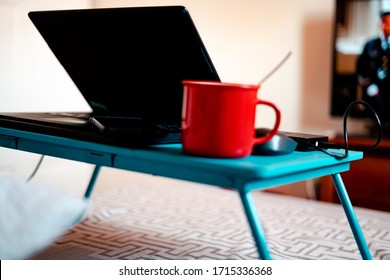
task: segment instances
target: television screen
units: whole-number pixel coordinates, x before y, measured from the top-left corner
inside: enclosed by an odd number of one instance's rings
[[[356,100],[363,100],[369,103],[375,110],[380,117],[382,122],[386,127],[390,122],[390,4],[390,0],[336,0],[334,20],[334,27],[332,79],[332,89],[331,112],[332,116],[342,116],[350,103]],[[351,117],[362,118],[368,118],[370,114],[369,110],[363,106],[357,106],[351,113]]]

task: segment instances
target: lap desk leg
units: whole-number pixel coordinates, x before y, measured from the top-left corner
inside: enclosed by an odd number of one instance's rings
[[[252,233],[259,255],[260,259],[265,260],[270,260],[271,258],[269,250],[267,245],[265,236],[264,231],[259,218],[257,214],[256,207],[251,196],[250,192],[244,191],[240,191],[240,196],[249,225],[252,231]]]
[[[337,192],[339,196],[353,234],[363,260],[371,260],[372,257],[360,226],[344,185],[340,174],[336,173],[331,175]],[[256,207],[253,201],[249,191],[241,190],[239,193],[249,225],[252,231],[252,233],[259,255],[260,259],[266,260],[270,260],[271,256],[268,248],[264,231],[257,213]]]
[[[332,178],[333,182],[341,203],[343,207],[358,247],[363,259],[370,260],[372,259],[369,249],[358,221],[354,211],[340,174],[339,173],[335,174],[332,174]]]

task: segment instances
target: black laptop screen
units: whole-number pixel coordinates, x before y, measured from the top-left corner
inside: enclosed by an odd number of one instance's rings
[[[121,8],[55,11],[30,12],[29,16],[34,24],[93,110],[94,114],[103,115],[127,115],[151,119],[180,120],[182,99],[182,79],[220,80],[192,21],[185,7],[170,7]]]

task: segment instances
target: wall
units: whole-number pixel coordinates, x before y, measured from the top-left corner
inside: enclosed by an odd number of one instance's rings
[[[51,0],[0,0],[0,36],[1,44],[0,60],[1,64],[0,69],[0,111],[52,111],[65,110],[70,111],[89,110],[89,107],[79,93],[71,80],[60,65],[42,38],[28,18],[27,13],[33,10],[84,8],[92,6],[89,0],[73,0],[67,1]]]

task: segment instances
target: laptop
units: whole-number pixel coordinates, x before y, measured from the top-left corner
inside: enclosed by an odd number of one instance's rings
[[[182,6],[153,6],[145,7],[43,11],[29,12],[29,17],[49,47],[92,109],[92,113],[0,113],[0,126],[109,144],[123,146],[143,146],[166,143],[178,143],[182,140],[180,131],[183,89],[182,80],[201,80],[220,81],[219,77],[187,9]]]

